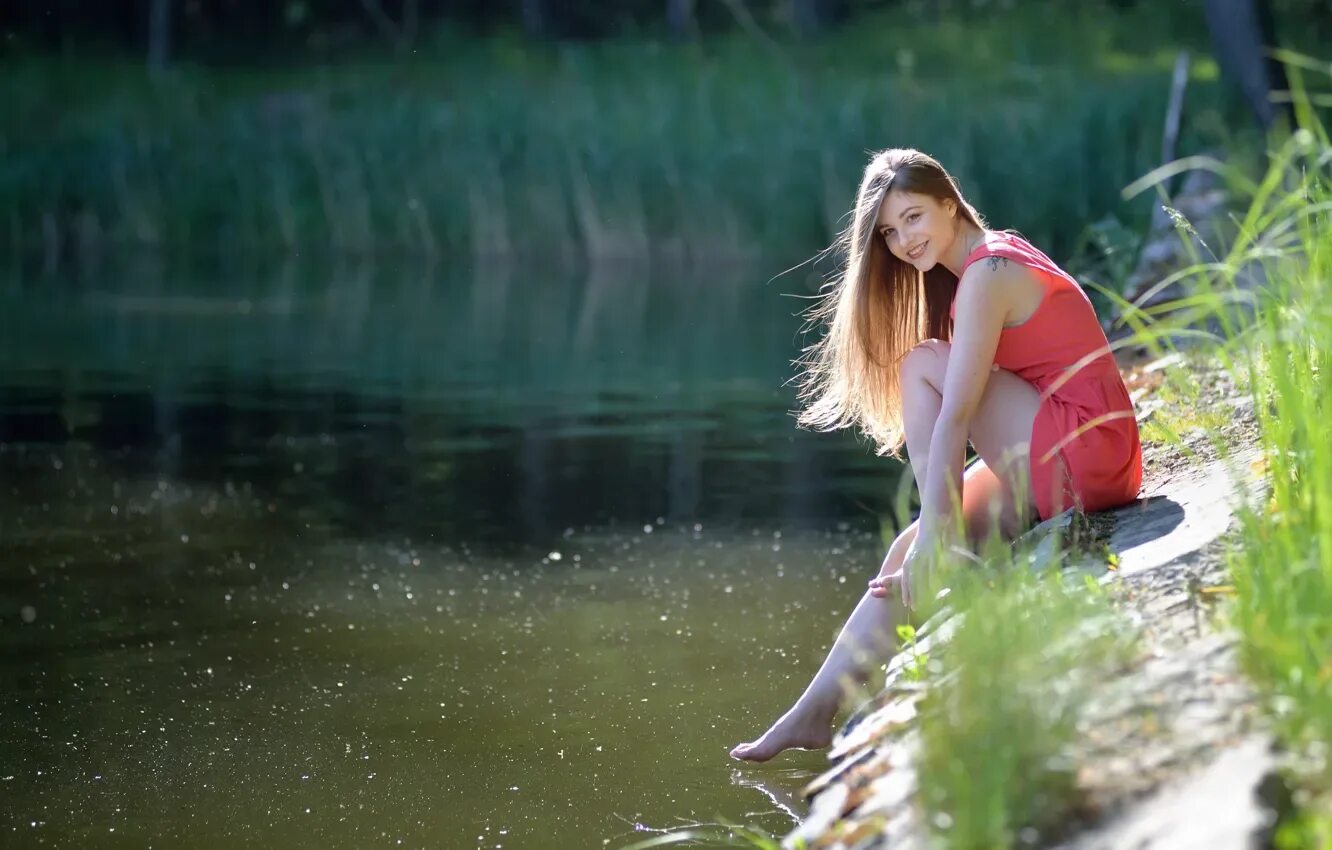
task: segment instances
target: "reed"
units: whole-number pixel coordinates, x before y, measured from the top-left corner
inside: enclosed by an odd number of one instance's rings
[[[1119,187],[1155,164],[1172,56],[1149,36],[1150,10],[1126,14],[1058,4],[934,22],[869,14],[813,43],[770,46],[738,33],[685,44],[662,44],[642,37],[602,43],[534,46],[505,35],[470,41],[443,36],[409,61],[350,58],[330,67],[252,70],[182,67],[150,80],[135,61],[17,57],[0,84],[7,108],[0,122],[0,198],[7,212],[7,244],[14,250],[67,253],[126,244],[229,253],[318,251],[558,258],[801,258],[828,244],[852,198],[867,149],[898,145],[921,146],[947,163],[995,225],[1016,227],[1060,256],[1084,242],[1088,223],[1109,218],[1142,230],[1147,205],[1122,202]],[[1224,111],[1209,60],[1196,61],[1189,105],[1203,119]],[[1220,119],[1195,121],[1186,147],[1216,143]]]

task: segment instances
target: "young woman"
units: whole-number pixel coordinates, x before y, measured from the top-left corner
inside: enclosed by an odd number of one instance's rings
[[[938,161],[916,150],[893,149],[877,153],[866,168],[850,225],[839,243],[847,258],[845,272],[827,288],[810,317],[828,326],[825,336],[802,358],[804,408],[799,424],[826,430],[856,425],[885,453],[897,454],[904,441],[921,500],[921,514],[895,540],[814,678],[795,704],[757,740],[734,747],[731,757],[761,762],[788,748],[826,748],[847,678],[864,682],[867,668],[890,651],[901,604],[913,608],[926,586],[927,555],[961,528],[973,546],[993,533],[1012,538],[1026,528],[1034,515],[1044,520],[1071,506],[1092,512],[1135,500],[1141,483],[1141,450],[1132,403],[1090,302],[1076,281],[1017,233],[990,230]],[[962,470],[968,441],[980,459]]]

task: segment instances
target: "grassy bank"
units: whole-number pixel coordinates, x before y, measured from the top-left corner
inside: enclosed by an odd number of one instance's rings
[[[162,79],[148,80],[137,61],[11,57],[0,90],[7,107],[0,123],[1,244],[13,251],[72,253],[126,243],[223,253],[288,251],[405,252],[448,257],[522,253],[568,261],[585,256],[805,256],[826,244],[848,207],[868,148],[918,146],[939,156],[995,225],[1017,227],[1062,258],[1077,253],[1093,222],[1118,220],[1140,231],[1147,204],[1125,204],[1117,193],[1126,182],[1156,165],[1175,39],[1145,7],[1115,14],[1106,4],[1053,4],[946,18],[870,14],[808,45],[765,41],[743,32],[685,44],[622,40],[588,44],[533,45],[514,37],[465,40],[445,35],[408,60],[345,59],[332,66],[255,70],[178,67]],[[1220,97],[1211,60],[1196,59],[1185,151],[1221,141]]]
[[[1304,130],[1277,155],[1262,191],[1246,219],[1239,252],[1227,257],[1225,284],[1247,260],[1263,263],[1269,282],[1260,292],[1258,320],[1247,335],[1236,365],[1248,379],[1261,426],[1266,471],[1271,483],[1270,499],[1244,513],[1240,541],[1232,560],[1237,596],[1232,615],[1243,637],[1243,657],[1249,672],[1266,693],[1276,729],[1295,756],[1294,782],[1297,812],[1278,832],[1278,847],[1307,847],[1332,845],[1332,611],[1332,449],[1325,418],[1332,403],[1332,214],[1332,145],[1322,125],[1307,111]]]
[[[1332,184],[1332,143],[1313,110],[1302,109],[1301,130],[1274,150],[1267,173],[1258,183],[1232,185],[1249,200],[1230,245],[1211,245],[1187,273],[1196,280],[1195,294],[1173,306],[1184,310],[1160,321],[1139,313],[1140,339],[1162,346],[1183,327],[1208,318],[1217,335],[1201,348],[1229,369],[1236,385],[1251,392],[1260,427],[1264,470],[1272,484],[1269,498],[1242,511],[1229,560],[1236,596],[1228,614],[1241,636],[1241,661],[1264,697],[1274,729],[1293,756],[1286,765],[1295,803],[1276,832],[1276,846],[1299,848],[1332,844],[1332,599],[1332,452],[1323,418],[1332,402]],[[1063,705],[1068,671],[1095,669],[1105,656],[1090,645],[1054,655],[1033,628],[1044,621],[1056,644],[1087,617],[1059,601],[1066,591],[1058,585],[1032,588],[1032,601],[1013,611],[1003,607],[1010,594],[961,596],[969,616],[950,648],[948,669],[930,698],[948,710],[923,714],[922,800],[949,847],[1009,847],[1029,843],[1074,810],[1073,780],[1059,758],[1074,733],[1051,706]],[[1178,432],[1201,427],[1219,435],[1219,415],[1181,373],[1161,393],[1172,412],[1143,431],[1146,439],[1178,440]],[[1052,658],[1064,676],[1046,676]],[[1217,438],[1213,447],[1223,454],[1233,448]]]
[[[956,848],[1002,848],[1048,844],[1077,820],[1081,806],[1073,744],[1079,733],[1078,722],[1097,684],[1131,652],[1133,631],[1120,623],[1107,595],[1056,575],[1042,582],[1009,553],[996,553],[987,569],[962,571],[952,579],[949,600],[964,617],[935,673],[920,713],[921,749],[918,767],[920,798],[929,830],[941,846]]]
[[[1287,53],[1301,129],[1273,146],[1266,171],[1257,183],[1230,187],[1248,198],[1231,245],[1215,246],[1185,273],[1196,281],[1196,293],[1184,306],[1194,319],[1209,318],[1218,336],[1202,349],[1227,369],[1236,385],[1249,392],[1258,423],[1262,454],[1254,469],[1270,483],[1265,499],[1245,505],[1228,559],[1236,593],[1228,614],[1241,639],[1241,657],[1246,670],[1263,695],[1269,720],[1289,755],[1283,764],[1292,797],[1273,838],[1274,847],[1296,848],[1332,846],[1332,563],[1332,447],[1327,438],[1325,414],[1332,402],[1332,149],[1324,117],[1309,101],[1326,107],[1325,96],[1304,99],[1304,91],[1326,92],[1330,75],[1326,63]],[[1187,376],[1179,375],[1173,383],[1182,399],[1197,406],[1166,425],[1167,432],[1198,426],[1214,428],[1220,415],[1190,390]],[[1179,323],[1151,327],[1146,334],[1159,339]],[[1222,455],[1234,447],[1213,441]]]

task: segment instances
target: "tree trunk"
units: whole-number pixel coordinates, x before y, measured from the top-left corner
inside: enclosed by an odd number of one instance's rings
[[[671,37],[677,40],[684,40],[689,38],[695,33],[694,8],[694,0],[666,0],[666,19],[668,31]]]
[[[148,66],[151,73],[159,73],[165,69],[169,54],[170,24],[170,0],[151,0],[148,25]]]
[[[819,32],[832,21],[833,13],[831,0],[791,0],[791,18],[793,27],[801,37],[811,36]]]
[[[547,24],[543,0],[522,0],[521,7],[521,17],[523,29],[528,36],[534,38],[545,38]]]
[[[1223,72],[1237,84],[1251,111],[1264,129],[1269,129],[1280,115],[1291,116],[1290,106],[1273,103],[1270,92],[1288,90],[1288,84],[1283,65],[1264,54],[1266,50],[1276,46],[1269,0],[1204,0],[1204,11],[1215,55]]]
[[[410,49],[416,37],[419,15],[417,0],[403,0],[401,23],[395,23],[389,16],[377,0],[361,0],[364,10],[381,33],[391,42],[398,53],[403,53]]]

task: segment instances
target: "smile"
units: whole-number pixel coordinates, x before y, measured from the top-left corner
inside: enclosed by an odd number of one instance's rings
[[[913,260],[918,259],[923,255],[925,249],[928,244],[928,240],[923,243],[914,250],[907,253],[908,258]]]

